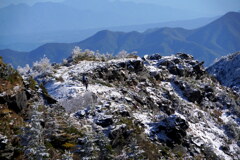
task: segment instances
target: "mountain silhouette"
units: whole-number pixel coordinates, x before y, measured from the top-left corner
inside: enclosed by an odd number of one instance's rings
[[[102,54],[107,52],[115,54],[123,49],[129,51],[127,52],[137,51],[138,55],[142,56],[145,54],[160,53],[163,55],[173,54],[177,52],[185,52],[193,55],[197,59],[201,61],[205,61],[205,65],[210,65],[214,59],[232,52],[239,51],[240,49],[240,13],[234,12],[230,12],[209,24],[197,29],[191,30],[180,28],[169,28],[151,29],[142,33],[138,32],[114,32],[106,30],[101,31],[83,41],[74,43],[48,43],[28,53],[24,53],[24,59],[27,59],[23,64],[23,60],[14,64],[23,65],[37,60],[45,55],[50,58],[52,62],[59,62],[70,55],[74,46],[78,46],[83,49],[99,50]],[[13,62],[10,57],[6,58],[6,62],[12,63]],[[8,55],[4,54],[3,58]]]

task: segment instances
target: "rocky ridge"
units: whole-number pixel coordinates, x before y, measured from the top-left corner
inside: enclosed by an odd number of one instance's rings
[[[237,53],[230,54],[226,56],[224,56],[217,60],[214,64],[209,67],[208,67],[207,71],[211,74],[223,85],[231,88],[235,91],[240,94],[240,56],[240,52],[235,52]]]
[[[202,63],[197,61],[189,54],[179,53],[175,55],[163,57],[157,54],[140,58],[127,58],[104,61],[81,60],[77,62],[71,60],[63,64],[54,64],[52,73],[34,77],[37,81],[42,83],[39,87],[36,83],[31,90],[31,71],[23,75],[23,86],[30,95],[26,101],[27,105],[20,110],[24,125],[21,128],[21,133],[15,135],[20,138],[19,145],[23,147],[19,155],[27,159],[163,159],[235,159],[239,159],[240,147],[240,138],[239,115],[240,97],[230,89],[223,86],[205,71]],[[87,72],[90,84],[87,92],[81,81],[81,76]],[[7,144],[11,135],[7,135],[0,131],[1,146]]]

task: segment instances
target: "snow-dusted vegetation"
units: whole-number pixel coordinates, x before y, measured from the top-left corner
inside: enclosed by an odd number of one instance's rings
[[[46,57],[38,62],[34,63],[32,67],[18,68],[19,72],[23,75],[23,79],[26,95],[25,99],[27,106],[23,105],[19,109],[26,116],[22,128],[20,141],[22,146],[20,155],[28,159],[128,159],[225,159],[230,160],[239,158],[240,149],[239,145],[240,137],[239,116],[240,96],[223,86],[215,79],[207,73],[202,64],[196,60],[190,55],[183,53],[167,56],[157,54],[140,58],[123,51],[117,56],[102,55],[89,50],[82,51],[79,47],[75,47],[70,58],[64,60],[62,64],[51,64]],[[1,144],[9,149],[11,143],[8,144],[11,135],[7,135],[6,132],[0,131]],[[89,82],[89,86],[87,90],[82,82],[82,75],[87,75]],[[11,105],[10,101],[5,105]],[[10,112],[9,116],[15,116]],[[34,79],[42,85],[37,84]],[[1,112],[6,106],[3,106]]]
[[[208,72],[218,79],[221,83],[223,85],[231,88],[240,94],[240,52],[235,53],[231,54],[224,56],[220,58],[211,66],[207,69]]]

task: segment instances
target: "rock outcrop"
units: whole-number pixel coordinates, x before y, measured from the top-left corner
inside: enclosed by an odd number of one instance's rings
[[[240,56],[240,52],[237,52],[223,57],[216,61],[214,64],[207,68],[207,71],[212,75],[223,85],[231,88],[239,94],[240,94]]]
[[[21,112],[14,110],[4,96],[9,95],[17,95],[10,91],[6,94],[1,93],[1,101],[0,116],[7,120],[0,123],[9,123],[8,132],[0,131],[0,143],[1,153],[12,153],[10,154],[3,154],[5,159],[17,158],[28,159],[165,159],[239,159],[240,148],[239,143],[239,134],[240,96],[224,86],[206,72],[202,62],[197,61],[190,55],[182,53],[170,56],[153,55],[140,58],[134,58],[116,59],[105,61],[82,60],[77,62],[70,61],[66,64],[55,65],[54,71],[44,76],[33,77],[39,82],[44,82],[44,87],[33,82],[30,77],[31,72],[23,76],[21,91],[27,95],[21,95],[17,106]],[[16,132],[11,127],[9,116],[12,117],[17,116],[22,123],[17,125],[21,129]],[[89,81],[89,86],[87,91],[81,81],[82,74],[87,74]]]

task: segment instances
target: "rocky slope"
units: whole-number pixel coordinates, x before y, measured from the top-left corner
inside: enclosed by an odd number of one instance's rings
[[[222,57],[215,63],[206,70],[215,77],[216,77],[217,81],[218,79],[222,85],[226,86],[231,88],[240,94],[240,56],[240,52],[238,52]]]
[[[1,92],[1,109],[9,109],[8,114],[0,114],[9,120],[3,123],[10,126],[11,120],[15,114],[22,119],[19,132],[14,133],[0,131],[2,158],[9,159],[16,156],[20,159],[230,159],[240,159],[240,138],[239,115],[240,97],[229,89],[219,84],[217,80],[208,75],[201,63],[193,59],[191,55],[180,53],[175,55],[162,57],[160,55],[144,56],[144,58],[129,58],[100,61],[94,59],[78,60],[71,58],[63,64],[55,64],[50,72],[38,75],[34,72],[34,68],[27,71],[23,76],[22,87],[27,95],[24,101],[26,105],[18,111],[12,110],[4,92]],[[88,73],[89,81],[89,87],[87,91],[81,82],[81,78],[84,73]],[[29,76],[34,77],[41,85],[37,85]],[[18,137],[17,146],[12,137]],[[8,92],[11,96],[17,94]],[[15,132],[14,128],[9,128]]]

